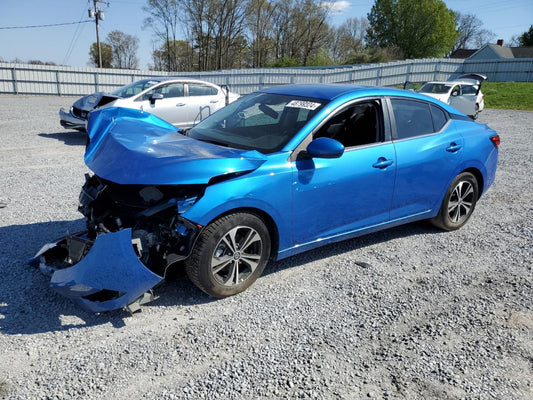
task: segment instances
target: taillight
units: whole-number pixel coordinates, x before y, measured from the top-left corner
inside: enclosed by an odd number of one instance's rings
[[[500,139],[499,135],[494,135],[496,136],[491,136],[490,139],[493,144],[497,149],[500,144]]]

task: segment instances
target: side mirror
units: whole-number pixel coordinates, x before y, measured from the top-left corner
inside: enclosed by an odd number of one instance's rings
[[[321,137],[314,140],[308,145],[307,149],[307,153],[310,157],[315,158],[339,158],[344,153],[345,147],[339,141],[326,137]]]
[[[459,92],[458,91],[454,91],[450,94],[453,96],[458,96]]]
[[[154,93],[149,97],[150,103],[151,105],[155,104],[155,101],[158,100],[162,99],[164,98],[163,94],[159,93]]]

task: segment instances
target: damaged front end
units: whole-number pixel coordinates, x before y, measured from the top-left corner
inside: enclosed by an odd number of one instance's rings
[[[92,312],[101,312],[127,307],[134,311],[138,305],[152,299],[146,292],[163,280],[170,266],[186,258],[190,253],[201,227],[181,217],[182,213],[194,204],[203,194],[206,185],[131,185],[117,184],[94,175],[87,177],[79,198],[79,210],[86,218],[87,231],[67,236],[57,242],[45,245],[33,258],[33,263],[38,263],[42,272],[51,275],[51,287],[61,294],[72,299],[83,308]]]
[[[115,95],[103,92],[97,92],[83,97],[75,101],[69,110],[60,107],[59,113],[60,123],[64,128],[77,130],[82,132],[86,132],[90,112],[99,107],[102,107],[116,100],[121,97]]]

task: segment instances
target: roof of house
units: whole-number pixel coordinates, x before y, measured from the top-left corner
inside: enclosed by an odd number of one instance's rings
[[[514,48],[511,48],[514,58],[533,58],[533,47],[512,47]]]
[[[449,58],[462,59],[468,58],[469,57],[475,53],[478,49],[457,49],[450,54]]]
[[[514,58],[533,58],[533,47],[511,47],[503,46],[496,44],[492,44],[490,43],[483,46],[468,57],[472,59],[496,59],[507,58],[505,59]]]

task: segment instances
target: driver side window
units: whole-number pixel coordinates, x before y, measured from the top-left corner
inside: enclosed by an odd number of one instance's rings
[[[351,105],[339,111],[332,117],[313,135],[313,139],[320,137],[329,137],[342,143],[346,148],[370,144],[382,141],[382,129],[381,106],[379,101],[375,100],[370,100]]]

